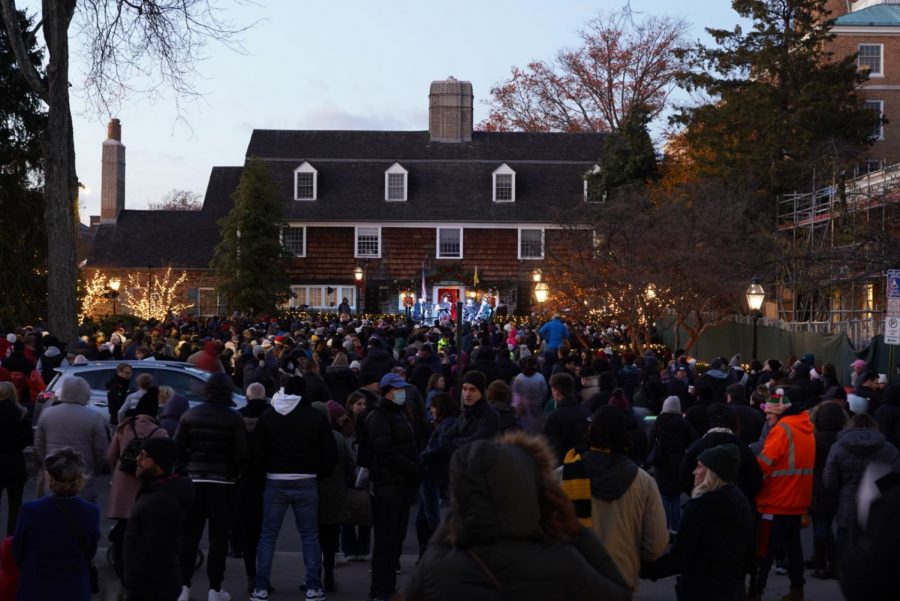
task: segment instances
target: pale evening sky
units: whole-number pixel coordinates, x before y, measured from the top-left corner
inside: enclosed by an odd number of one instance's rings
[[[259,23],[242,36],[244,55],[213,43],[208,48],[195,86],[204,96],[182,107],[182,121],[171,98],[127,98],[115,115],[99,115],[89,107],[79,89],[84,77],[77,36],[71,41],[75,59],[71,73],[78,177],[83,184],[80,215],[82,222],[99,213],[100,156],[108,116],[117,117],[122,121],[123,141],[127,148],[126,209],[142,209],[175,187],[204,194],[211,167],[242,164],[253,128],[427,130],[427,95],[430,81],[451,76],[473,82],[476,123],[486,116],[490,87],[508,77],[511,67],[537,59],[551,59],[559,49],[577,44],[577,33],[594,14],[623,7],[624,0],[583,1],[579,0],[458,0],[450,4],[423,0],[334,0],[330,1],[262,0],[241,6],[217,2],[230,9],[227,16],[234,24]],[[704,38],[704,26],[730,27],[738,21],[727,0],[676,3],[662,0],[630,0],[631,7],[639,16],[652,14],[682,17],[689,23],[688,39]],[[19,6],[33,11],[37,1],[20,1]]]

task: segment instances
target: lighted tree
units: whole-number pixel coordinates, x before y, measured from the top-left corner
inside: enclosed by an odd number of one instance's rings
[[[168,267],[162,277],[154,274],[146,277],[142,274],[127,274],[127,284],[123,292],[123,304],[130,313],[142,319],[154,319],[161,320],[165,318],[168,312],[176,314],[182,313],[193,305],[183,301],[180,293],[182,285],[188,280],[188,274],[183,271],[173,279],[172,268]]]
[[[109,278],[102,271],[98,270],[93,272],[91,278],[83,282],[84,295],[81,301],[81,311],[78,319],[83,321],[85,317],[93,317],[97,308],[106,302],[109,289]]]

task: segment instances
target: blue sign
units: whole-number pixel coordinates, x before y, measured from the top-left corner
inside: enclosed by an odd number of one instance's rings
[[[900,270],[889,270],[887,273],[887,298],[900,298]]]

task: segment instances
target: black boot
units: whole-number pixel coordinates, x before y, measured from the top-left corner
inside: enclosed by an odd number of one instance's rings
[[[420,560],[427,547],[429,541],[434,531],[425,520],[416,521],[416,528],[417,538],[419,545],[419,558]]]
[[[335,552],[325,552],[323,555],[323,585],[325,592],[333,592],[335,584],[334,578],[335,556]]]

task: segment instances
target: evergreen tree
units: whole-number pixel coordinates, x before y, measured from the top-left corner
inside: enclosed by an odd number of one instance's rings
[[[656,153],[647,127],[651,119],[650,112],[646,106],[640,105],[631,109],[622,121],[618,136],[608,138],[604,153],[598,165],[601,169],[589,178],[589,195],[606,198],[618,188],[627,185],[643,187],[658,180],[658,169]]]
[[[796,189],[813,190],[815,173],[830,179],[835,170],[852,163],[873,139],[873,113],[864,109],[857,89],[867,76],[857,71],[855,54],[836,59],[828,49],[833,22],[823,0],[732,0],[732,7],[740,16],[753,22],[749,32],[737,26],[732,30],[706,29],[716,42],[711,48],[699,44],[681,54],[687,66],[680,79],[689,92],[705,93],[710,101],[693,107],[681,107],[674,121],[685,126],[678,144],[683,158],[690,162],[694,177],[712,176],[754,182],[770,209],[775,195]]]
[[[0,214],[6,235],[4,243],[0,245],[0,320],[4,326],[29,324],[47,316],[47,239],[43,216],[44,206],[42,191],[42,139],[46,130],[46,114],[39,97],[28,85],[17,65],[4,27],[0,24],[0,167]],[[41,63],[41,56],[32,37],[27,49],[28,57],[37,68]],[[20,28],[28,28],[33,24],[20,10],[17,14]]]
[[[261,161],[255,158],[246,163],[238,187],[232,195],[233,207],[227,216],[220,221],[221,239],[215,250],[211,266],[220,282],[219,290],[229,308],[259,312],[271,310],[290,296],[289,282],[286,270],[286,254],[280,242],[280,235],[283,224],[281,204],[277,198],[268,167]]]

